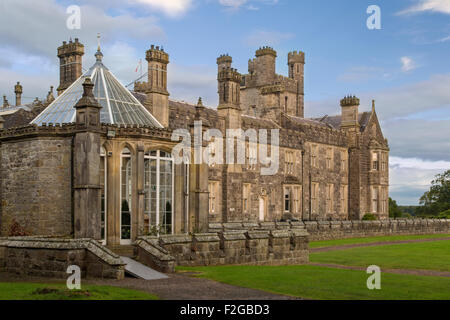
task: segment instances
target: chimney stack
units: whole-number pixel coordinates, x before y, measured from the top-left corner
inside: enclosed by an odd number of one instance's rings
[[[16,98],[16,106],[20,106],[22,104],[21,101],[21,97],[23,90],[22,84],[21,86],[19,81],[17,83],[14,88],[14,90]]]

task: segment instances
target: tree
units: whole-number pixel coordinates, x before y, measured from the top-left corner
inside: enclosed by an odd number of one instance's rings
[[[450,209],[450,170],[448,170],[442,174],[436,175],[435,180],[432,180],[430,190],[424,193],[424,194],[420,199],[420,203],[422,206],[418,208],[417,213],[424,215],[438,215],[443,212]]]
[[[398,218],[402,217],[403,213],[398,206],[396,201],[389,197],[389,216],[392,218]]]

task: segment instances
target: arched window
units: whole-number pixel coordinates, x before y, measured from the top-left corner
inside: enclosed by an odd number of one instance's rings
[[[131,243],[131,221],[132,199],[132,170],[131,153],[129,149],[125,148],[121,154],[121,220],[121,244]]]
[[[107,173],[106,152],[103,146],[100,151],[100,172],[99,177],[100,181],[99,184],[101,188],[101,193],[100,191],[101,197],[101,238],[103,243],[107,242],[106,241],[106,232],[107,198]]]
[[[173,159],[170,153],[158,150],[146,152],[145,157],[145,223],[144,228],[152,233],[170,234],[173,233],[173,198],[174,194],[173,190],[174,168]]]

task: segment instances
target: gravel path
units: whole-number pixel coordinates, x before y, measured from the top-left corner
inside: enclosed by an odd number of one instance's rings
[[[381,269],[381,271],[385,273],[404,274],[408,275],[427,276],[450,277],[450,272],[430,270],[423,270],[403,269]],[[341,269],[351,270],[366,271],[367,268],[354,266],[349,266],[333,264],[315,263],[310,263],[310,265],[324,267],[336,268]]]
[[[89,280],[88,282],[92,284],[118,286],[124,288],[139,290],[154,294],[165,300],[298,300],[297,298],[270,293],[258,290],[251,289],[229,285],[202,278],[195,278],[179,274],[170,274],[168,279],[155,280],[149,281],[131,278],[127,278],[119,281],[113,280]]]
[[[366,243],[354,244],[350,244],[335,246],[324,247],[316,248],[311,248],[309,253],[324,252],[349,249],[351,248],[379,246],[397,244],[418,243],[422,242],[426,242],[441,241],[450,240],[450,237],[445,237],[441,238],[420,239],[404,240],[394,241],[378,242]]]
[[[155,295],[164,300],[300,300],[297,298],[275,294],[262,291],[224,284],[206,279],[189,277],[188,275],[174,274],[170,274],[168,279],[154,280],[144,280],[127,277],[123,280],[88,279],[82,280],[82,284],[105,285],[144,291]],[[37,277],[21,276],[0,272],[0,282],[24,282],[47,283],[65,283],[66,279],[53,279]]]

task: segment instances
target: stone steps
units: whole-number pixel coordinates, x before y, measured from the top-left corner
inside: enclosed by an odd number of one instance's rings
[[[131,245],[120,245],[116,246],[107,246],[107,248],[114,252],[116,254],[120,256],[131,258],[135,258],[136,256],[135,250],[135,246]]]

